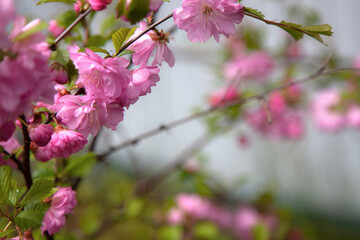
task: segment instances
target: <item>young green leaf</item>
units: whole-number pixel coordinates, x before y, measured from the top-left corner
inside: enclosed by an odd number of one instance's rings
[[[13,41],[18,41],[27,37],[37,32],[47,28],[47,24],[44,22],[40,22],[40,23],[26,31],[21,33],[14,38]]]
[[[134,1],[131,1],[126,15],[132,25],[138,22],[144,18],[149,12],[149,0],[138,0]]]
[[[7,204],[9,203],[9,197],[10,191],[14,189],[14,186],[12,178],[12,170],[10,166],[1,166],[0,169],[0,180],[1,178],[0,185],[0,202]]]
[[[58,2],[68,4],[70,5],[76,3],[76,1],[74,0],[41,0],[35,5],[40,5],[45,3],[54,2]]]
[[[262,12],[256,9],[253,9],[248,7],[244,7],[244,11],[250,13],[263,19],[265,16]]]
[[[42,225],[42,221],[44,216],[44,214],[42,211],[34,210],[26,210],[24,211],[19,213],[14,219],[15,224],[21,228],[24,229],[34,228],[39,227]]]
[[[32,201],[38,200],[41,201],[50,196],[55,192],[56,192],[56,189],[54,189],[54,183],[51,181],[47,179],[38,179],[40,180],[36,180],[30,189],[26,194],[22,200],[21,199],[20,205],[23,206],[28,203]]]
[[[52,54],[51,58],[58,63],[62,65],[66,65],[69,62],[70,58],[69,53],[66,49],[62,49],[60,48],[58,49],[52,53]]]
[[[113,42],[116,52],[120,51],[119,50],[122,46],[134,33],[136,29],[136,27],[132,27],[134,28],[121,28],[112,35],[112,38]]]

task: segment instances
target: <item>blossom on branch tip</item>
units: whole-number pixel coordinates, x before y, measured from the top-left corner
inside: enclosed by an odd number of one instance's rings
[[[175,24],[181,29],[186,31],[189,40],[193,42],[201,41],[202,42],[206,42],[212,35],[218,43],[220,34],[221,34],[227,37],[235,33],[235,27],[233,23],[240,24],[244,16],[244,10],[242,5],[236,1],[232,0],[182,0],[182,7],[174,10],[174,14],[173,16]]]
[[[164,33],[161,29],[160,33],[159,31],[152,30],[145,34],[131,45],[127,49],[134,51],[133,56],[133,61],[135,65],[146,66],[148,61],[151,56],[155,55],[151,65],[160,65],[161,67],[163,61],[167,62],[170,67],[173,67],[175,63],[175,59],[174,55],[170,49],[168,48],[167,44],[170,40],[169,33]],[[142,21],[144,22],[140,22],[140,27],[135,31],[134,36],[136,36],[147,28],[146,22]]]
[[[131,80],[132,76],[130,70],[126,69],[130,62],[121,57],[104,59],[99,56],[89,49],[85,48],[85,52],[79,52],[80,48],[75,45],[68,48],[70,56],[79,72],[79,78],[76,83],[78,87],[85,87],[87,95],[102,98],[107,98],[116,99],[120,96]]]
[[[60,231],[65,224],[65,215],[73,212],[73,210],[77,204],[76,196],[76,192],[69,187],[64,188],[62,187],[58,187],[59,190],[50,198],[51,202],[51,206],[47,211],[44,216],[41,228],[42,234],[46,231],[51,235]]]
[[[37,125],[30,125],[28,129],[29,135],[31,140],[37,144],[39,146],[45,146],[50,142],[53,129],[52,125],[48,124],[41,124]]]

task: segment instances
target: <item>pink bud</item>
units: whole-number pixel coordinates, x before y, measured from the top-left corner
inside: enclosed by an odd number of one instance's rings
[[[107,5],[111,3],[112,0],[88,0],[89,3],[93,10],[98,11],[105,9]]]
[[[46,146],[49,142],[51,140],[51,136],[53,131],[53,129],[52,125],[48,124],[43,124],[39,125],[30,125],[28,129],[31,140],[37,144],[39,146]]]
[[[68,81],[68,76],[66,72],[61,69],[57,70],[54,70],[53,68],[52,73],[54,74],[54,78],[53,81],[59,84],[66,84]]]

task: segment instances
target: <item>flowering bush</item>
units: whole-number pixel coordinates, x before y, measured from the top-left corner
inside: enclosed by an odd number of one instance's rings
[[[261,11],[244,6],[242,1],[226,0],[183,0],[180,7],[172,10],[167,16],[160,18],[159,10],[166,0],[77,0],[40,0],[38,4],[69,4],[69,10],[46,23],[37,18],[27,23],[26,18],[16,13],[14,0],[1,0],[0,6],[0,239],[152,239],[307,239],[306,232],[278,207],[268,192],[255,201],[245,203],[219,186],[194,159],[190,160],[206,143],[203,138],[195,142],[171,165],[153,176],[131,176],[100,164],[106,162],[114,151],[137,143],[142,139],[203,116],[207,128],[206,141],[232,129],[242,120],[256,133],[273,140],[298,140],[306,135],[305,114],[311,114],[317,127],[325,131],[338,131],[346,127],[355,128],[360,127],[359,74],[359,59],[354,60],[353,67],[327,69],[330,58],[312,75],[299,80],[293,70],[304,56],[300,44],[286,37],[280,54],[274,54],[260,42],[256,28],[246,27],[243,18],[252,18],[283,29],[297,41],[307,35],[324,44],[322,37],[332,35],[331,26],[317,23],[307,26],[283,21],[279,22],[267,20]],[[206,42],[213,36],[216,41],[225,40],[223,58],[217,59],[220,87],[208,95],[208,108],[150,131],[101,153],[94,151],[99,144],[98,137],[104,127],[115,131],[126,115],[126,111],[142,97],[150,93],[160,80],[161,67],[174,68],[176,56],[171,49],[175,29],[184,30],[190,42]],[[346,72],[336,77],[348,83],[341,88],[327,87],[313,93],[300,85],[321,76]],[[114,14],[105,20],[103,34],[93,35],[89,24],[94,22],[94,16],[105,9]],[[242,132],[237,139],[241,147],[250,147],[250,135]],[[157,28],[165,21],[173,21],[175,27],[168,32]],[[170,185],[177,188],[162,187],[160,183],[170,175],[174,176]],[[111,39],[116,51],[108,51],[105,47]],[[256,100],[260,104],[248,107],[245,103]],[[311,99],[308,104],[304,103],[305,98]],[[127,27],[117,27],[118,22]],[[47,28],[49,35],[42,32]],[[287,64],[279,64],[281,59]]]

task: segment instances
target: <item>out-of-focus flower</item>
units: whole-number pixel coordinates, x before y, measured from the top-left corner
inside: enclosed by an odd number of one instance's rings
[[[240,54],[235,56],[235,57],[225,64],[224,69],[224,76],[230,80],[250,79],[255,80],[265,81],[269,79],[267,79],[273,71],[274,67],[274,62],[270,55],[264,52],[256,52],[249,54]]]
[[[100,11],[106,8],[108,4],[109,4],[113,1],[111,0],[88,0],[88,2],[93,10],[98,11]]]
[[[51,205],[45,214],[41,228],[40,228],[43,234],[46,231],[51,235],[60,231],[65,224],[65,215],[73,212],[73,210],[77,204],[76,196],[76,192],[71,189],[71,187],[61,188],[63,187],[58,187],[59,189],[51,198]]]
[[[135,65],[146,66],[149,59],[152,55],[155,55],[151,65],[160,65],[161,67],[163,61],[166,61],[170,67],[173,67],[175,63],[175,59],[174,55],[170,49],[168,48],[167,43],[169,43],[169,33],[164,33],[163,31],[157,32],[153,30],[144,35],[131,45],[130,45],[128,49],[134,51],[133,56],[133,61]],[[135,31],[134,36],[136,36],[146,28],[146,22],[140,22],[140,27]]]
[[[324,130],[334,131],[338,130],[344,126],[345,122],[345,118],[343,113],[336,109],[340,103],[341,99],[341,96],[337,89],[327,89],[317,92],[312,103],[312,112],[315,122],[316,126]]]
[[[227,37],[235,33],[235,28],[234,23],[240,24],[244,15],[244,10],[242,5],[232,0],[220,0],[216,1],[210,0],[182,0],[182,7],[174,10],[174,14],[173,16],[175,24],[181,29],[186,31],[189,40],[193,42],[199,41],[206,42],[213,35],[215,39],[218,43],[220,34],[221,34]]]
[[[20,145],[16,138],[13,135],[11,138],[6,141],[0,141],[0,146],[2,146],[7,152],[11,154],[13,151],[19,147],[20,147]],[[8,165],[12,167],[12,168],[16,168],[16,164],[10,160],[6,160],[2,157],[4,157],[4,153],[0,153],[0,166],[3,165]]]
[[[65,29],[64,28],[59,26],[57,21],[55,20],[50,20],[49,23],[48,30],[54,37],[58,37]]]
[[[232,86],[228,86],[230,87],[221,88],[210,94],[209,102],[211,106],[215,106],[220,105],[220,106],[224,103],[229,102],[235,100],[239,98],[239,94],[237,88]]]
[[[167,222],[172,225],[179,225],[183,223],[184,219],[184,215],[182,211],[180,209],[176,208],[171,208],[169,212],[168,213],[167,218]]]

